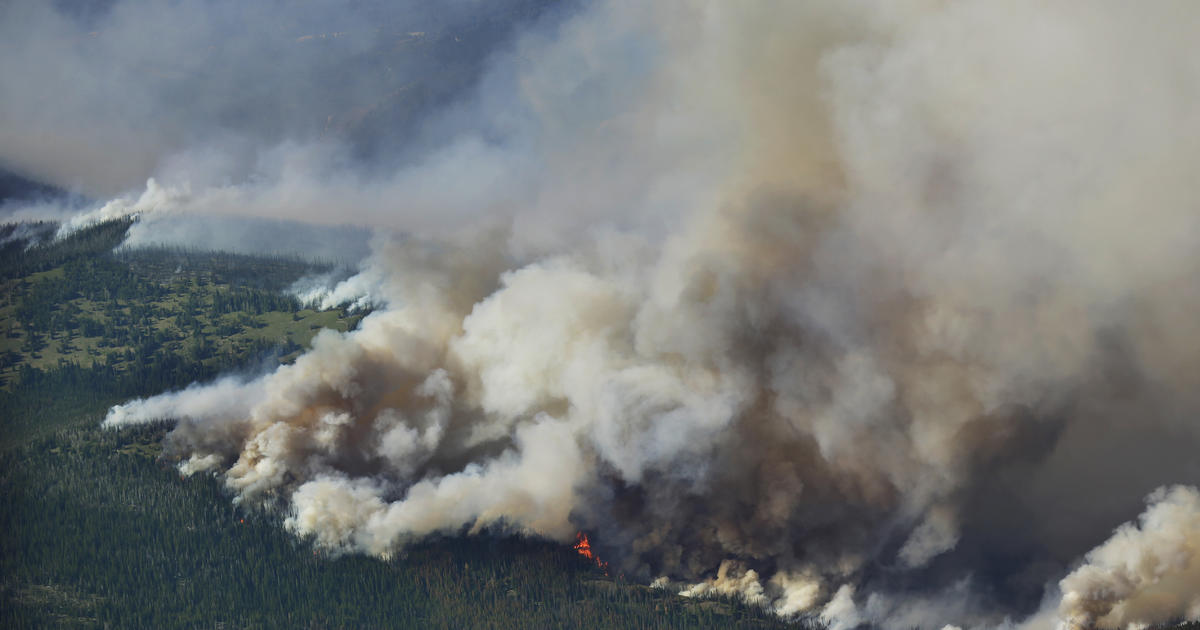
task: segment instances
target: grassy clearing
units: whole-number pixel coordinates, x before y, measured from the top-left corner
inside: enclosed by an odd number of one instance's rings
[[[168,281],[153,281],[159,294],[140,299],[135,296],[105,299],[78,294],[83,290],[70,284],[78,281],[59,267],[7,282],[0,313],[0,376],[4,388],[12,388],[17,370],[23,365],[46,371],[70,363],[86,368],[107,366],[122,372],[131,361],[144,359],[147,349],[178,355],[207,366],[229,364],[229,357],[262,350],[266,346],[279,346],[291,358],[310,345],[313,337],[324,327],[343,332],[354,327],[361,316],[336,310],[320,311],[306,308],[279,293],[218,282],[210,271],[175,272]],[[68,299],[56,301],[39,312],[39,323],[21,317],[41,294],[51,292],[63,293]],[[151,282],[133,275],[129,280],[139,290]],[[109,295],[121,293],[115,288]]]

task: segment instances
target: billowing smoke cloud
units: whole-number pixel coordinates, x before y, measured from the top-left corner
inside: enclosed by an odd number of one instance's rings
[[[1127,524],[1120,527],[1109,540],[1087,554],[1086,562],[1061,581],[1063,594],[1060,612],[1071,627],[1123,628],[1130,625],[1200,619],[1200,492],[1194,487],[1177,486],[1158,490],[1149,497],[1150,505],[1140,517],[1138,525]]]
[[[236,212],[261,217],[348,221],[384,228],[360,274],[339,286],[381,306],[352,333],[321,333],[309,353],[261,378],[197,387],[115,407],[106,425],[178,417],[167,446],[186,472],[214,471],[241,500],[281,506],[289,529],[323,547],[385,556],[421,536],[501,527],[565,541],[585,528],[605,559],[629,575],[677,584],[690,595],[736,592],[786,614],[811,614],[839,627],[990,626],[1030,616],[1061,589],[1049,621],[1119,627],[1195,615],[1194,490],[1155,493],[1139,527],[1113,528],[1134,518],[1155,487],[1200,484],[1200,286],[1200,185],[1192,172],[1200,159],[1200,7],[1190,2],[994,2],[593,3],[529,21],[487,54],[476,81],[423,120],[430,133],[384,167],[358,167],[352,140],[326,145],[289,128],[230,127],[248,147],[253,178],[184,177],[208,150],[223,174],[236,150],[181,144],[135,174],[158,177],[177,212]],[[102,126],[123,139],[133,130]]]

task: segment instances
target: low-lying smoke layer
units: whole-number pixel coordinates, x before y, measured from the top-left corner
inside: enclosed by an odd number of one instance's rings
[[[1029,623],[1116,627],[1198,616],[1195,488],[1200,481],[1200,285],[1200,187],[1193,170],[1200,161],[1200,7],[1192,3],[913,2],[779,4],[595,3],[558,22],[538,24],[493,55],[478,86],[440,125],[482,117],[444,147],[382,181],[314,167],[304,146],[278,148],[273,178],[190,192],[182,211],[227,200],[260,217],[342,202],[351,217],[415,234],[377,240],[361,274],[341,286],[380,305],[354,332],[318,334],[309,353],[263,377],[196,387],[114,407],[105,425],[178,417],[167,444],[185,472],[215,471],[241,500],[279,504],[288,528],[324,547],[386,556],[421,536],[501,527],[566,541],[582,528],[615,569],[695,594],[738,593],[787,614],[812,613],[837,627],[992,626],[1033,615]],[[1112,529],[1136,516],[1148,494],[1151,503],[1138,525]]]

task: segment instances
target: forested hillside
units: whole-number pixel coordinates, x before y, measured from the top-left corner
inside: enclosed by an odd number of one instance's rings
[[[57,241],[51,224],[0,227],[0,566],[0,628],[320,628],[785,627],[783,620],[733,601],[693,601],[604,574],[595,564],[563,546],[495,533],[423,542],[387,561],[357,556],[330,557],[284,531],[279,513],[232,504],[215,477],[183,478],[160,455],[160,442],[170,423],[116,431],[98,428],[105,411],[115,402],[177,388],[233,370],[253,371],[293,358],[321,328],[352,329],[362,314],[308,309],[280,290],[314,268],[307,262],[202,252],[147,250],[112,253],[130,224],[124,221],[95,226]]]
[[[335,311],[319,312],[303,308],[297,299],[280,291],[298,277],[313,270],[311,264],[289,259],[256,259],[228,254],[158,250],[138,250],[112,254],[130,225],[127,220],[98,225],[56,241],[47,225],[33,226],[33,240],[11,239],[0,250],[0,387],[0,413],[7,419],[3,442],[11,442],[69,421],[96,405],[104,407],[118,400],[184,386],[232,369],[256,367],[267,361],[287,360],[305,347],[320,328],[349,329],[362,315]]]

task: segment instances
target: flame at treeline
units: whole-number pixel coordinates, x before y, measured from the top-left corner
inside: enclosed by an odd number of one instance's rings
[[[572,546],[580,556],[592,561],[608,576],[608,563],[600,559],[593,551],[588,537],[586,533],[579,531],[576,536],[576,543]]]

